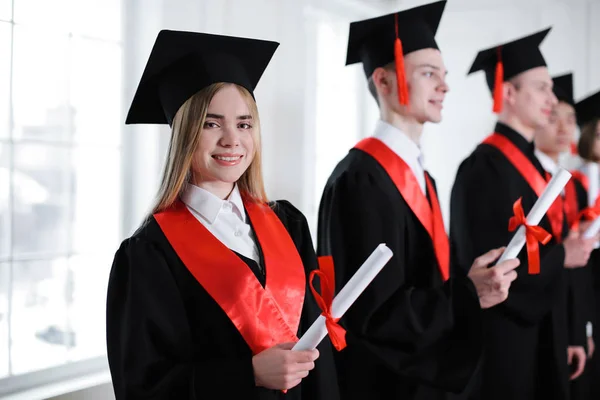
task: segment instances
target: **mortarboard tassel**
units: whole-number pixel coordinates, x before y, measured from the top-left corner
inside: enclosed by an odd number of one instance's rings
[[[398,34],[398,16],[399,15],[395,14],[395,29],[396,37],[394,47],[395,61],[397,82],[398,88],[398,96],[400,105],[409,106],[409,97],[405,73],[404,60],[402,44]]]
[[[496,66],[495,75],[494,90],[493,99],[494,97],[493,113],[501,113],[503,106],[503,92],[504,72],[503,63],[501,53],[501,47],[498,47],[497,51],[498,55],[497,56],[498,60]]]

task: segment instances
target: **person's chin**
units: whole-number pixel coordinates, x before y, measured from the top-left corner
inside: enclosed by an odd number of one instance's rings
[[[442,116],[440,112],[431,112],[427,114],[424,122],[435,123],[440,123],[442,120]]]
[[[243,170],[237,170],[237,167],[236,170],[220,171],[214,174],[217,178],[219,181],[229,183],[236,183],[241,177],[243,173]]]

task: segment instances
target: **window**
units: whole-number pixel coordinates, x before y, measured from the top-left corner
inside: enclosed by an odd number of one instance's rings
[[[312,156],[306,163],[314,164],[311,206],[307,215],[313,234],[316,233],[316,222],[319,204],[325,184],[336,165],[361,138],[371,135],[378,112],[376,104],[370,97],[361,64],[345,67],[349,22],[362,17],[343,18],[328,12],[316,13],[313,25],[315,49],[314,62],[316,66],[315,75],[314,109],[308,111],[315,114],[313,121],[314,127],[314,150]]]
[[[121,169],[122,83],[121,0],[0,0],[0,379],[6,378],[5,382],[17,376],[105,355],[105,304],[107,279],[113,255],[121,237]]]

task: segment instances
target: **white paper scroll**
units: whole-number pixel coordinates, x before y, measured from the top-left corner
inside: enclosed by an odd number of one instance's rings
[[[581,171],[587,176],[589,185],[588,192],[588,206],[590,207],[594,206],[599,193],[600,177],[600,167],[598,163],[592,162],[588,162],[581,167]]]
[[[333,300],[331,313],[334,318],[341,318],[349,308],[372,281],[392,257],[393,253],[385,244],[380,244],[361,266]],[[328,333],[325,324],[325,317],[321,314],[295,345],[292,350],[308,350],[315,349]]]
[[[600,167],[598,163],[594,162],[587,162],[581,167],[581,171],[587,176],[589,185],[588,192],[588,206],[593,207],[599,194],[600,188]],[[600,217],[595,219],[583,234],[583,237],[587,239],[594,237],[600,230]],[[596,243],[595,248],[599,248],[598,243]]]
[[[538,225],[541,220],[552,204],[561,193],[572,175],[566,170],[561,168],[552,178],[541,195],[532,208],[526,218],[528,225]],[[513,259],[517,257],[526,242],[525,227],[521,226],[514,235],[498,262],[499,263],[509,259]]]

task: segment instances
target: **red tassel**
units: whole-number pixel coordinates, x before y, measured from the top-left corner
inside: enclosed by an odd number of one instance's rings
[[[403,49],[401,41],[398,35],[398,17],[396,13],[395,18],[395,27],[396,37],[394,45],[394,49],[396,72],[398,91],[398,96],[400,105],[407,106],[409,105],[409,98],[408,89],[406,81],[404,62]]]
[[[501,55],[501,48],[498,48],[498,60],[496,66],[494,88],[494,92],[493,96],[494,100],[493,111],[495,113],[500,113],[503,108],[503,92],[504,72],[503,63]]]

